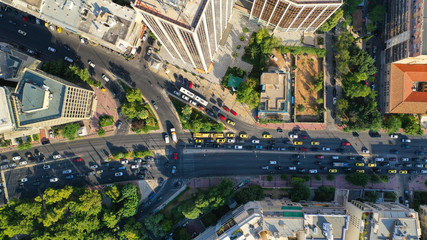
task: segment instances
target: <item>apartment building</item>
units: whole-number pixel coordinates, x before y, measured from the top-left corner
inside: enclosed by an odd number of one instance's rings
[[[239,207],[222,217],[215,226],[210,227],[204,232],[195,238],[196,240],[225,239],[245,239],[250,240],[263,239],[324,239],[328,240],[339,239],[345,239],[349,218],[342,207],[331,204],[327,205],[318,203],[305,204],[309,206],[303,206],[298,203],[287,201],[267,199],[263,201],[250,202]]]
[[[422,238],[423,240],[427,240],[427,205],[421,205],[419,208],[419,215],[420,223],[422,231]]]
[[[347,202],[345,207],[348,215],[350,216],[349,227],[345,240],[357,240],[361,238],[371,240],[383,239],[410,240],[416,240],[420,238],[421,234],[421,230],[417,212],[403,205],[396,203],[370,203],[353,200],[352,202]]]
[[[289,112],[291,99],[291,90],[290,77],[288,73],[276,71],[274,72],[266,72],[262,73],[260,81],[261,87],[260,102],[258,117],[271,119],[278,118],[278,119],[290,121],[290,116]]]
[[[286,32],[293,31],[315,32],[334,12],[340,8],[343,3],[343,0],[254,0],[250,13],[249,20],[254,21],[267,27],[273,29],[273,32],[277,30]]]
[[[128,54],[135,52],[141,41],[140,41],[144,25],[137,17],[134,9],[118,5],[108,0],[7,0],[0,0],[2,2],[10,6],[30,14],[47,22],[77,34],[89,40],[94,44],[99,44],[114,51],[124,54]]]
[[[174,58],[191,65],[198,71],[202,73],[207,73],[211,69],[213,60],[217,49],[225,31],[229,20],[231,18],[233,6],[236,0],[137,0],[132,4],[138,14],[142,17],[143,21],[154,34],[169,54]]]

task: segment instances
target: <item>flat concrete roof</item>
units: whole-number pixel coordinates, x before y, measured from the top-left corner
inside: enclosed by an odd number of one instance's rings
[[[343,230],[347,225],[348,216],[344,215],[339,215],[335,216],[331,215],[305,215],[306,221],[309,225],[309,229],[306,236],[307,239],[324,239],[327,237],[323,233],[323,223],[330,223],[332,226],[332,233],[333,239],[343,239]]]
[[[57,118],[61,116],[62,109],[65,96],[66,86],[63,84],[37,72],[26,70],[21,79],[15,91],[18,95],[18,99],[20,100],[22,105],[20,106],[22,109],[30,106],[26,106],[23,104],[33,104],[29,99],[36,97],[40,97],[40,95],[34,96],[30,94],[39,94],[35,91],[25,91],[25,84],[31,82],[35,85],[42,86],[44,85],[48,87],[51,97],[48,108],[43,109],[38,111],[24,112],[20,111],[17,113],[21,126],[37,122],[45,121]],[[37,104],[41,103],[37,99]]]
[[[144,11],[152,14],[162,18],[170,22],[180,25],[185,25],[182,27],[195,27],[199,19],[195,17],[202,12],[208,0],[135,0],[135,6]]]
[[[9,103],[9,97],[8,99],[7,89],[4,87],[0,87],[0,132],[11,130],[13,126],[10,109],[9,108],[10,104]]]
[[[280,104],[285,103],[286,105],[287,99],[287,74],[280,73],[276,72],[272,73],[267,72],[262,74],[261,77],[260,83],[263,87],[261,94],[261,102],[267,102],[267,108],[264,110],[273,111],[280,111]]]
[[[48,106],[48,102],[44,101],[47,100],[46,95],[48,96],[48,92],[42,89],[42,87],[35,84],[33,84],[29,82],[25,82],[23,86],[22,103],[22,110],[25,112],[38,111],[36,110],[46,109]]]

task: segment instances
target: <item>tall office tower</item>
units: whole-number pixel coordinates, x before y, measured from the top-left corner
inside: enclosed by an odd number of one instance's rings
[[[136,0],[133,4],[134,9],[141,15],[144,22],[150,29],[172,57],[192,65],[198,71],[204,73],[208,72],[213,62],[214,56],[232,13],[233,6],[236,0]]]
[[[255,21],[268,27],[272,27],[273,31],[280,30],[288,32],[289,31],[304,31],[315,32],[336,10],[340,8],[344,0],[269,0],[254,0],[249,18],[251,21]]]

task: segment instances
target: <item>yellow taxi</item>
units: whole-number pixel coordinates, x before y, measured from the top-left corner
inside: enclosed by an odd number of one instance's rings
[[[62,28],[61,27],[57,27],[56,29],[58,33],[61,33],[62,32]]]
[[[235,137],[235,134],[230,132],[228,133],[226,133],[226,137],[231,137],[229,138]]]
[[[365,173],[365,170],[361,169],[359,169],[355,171],[357,172],[355,173]]]
[[[370,163],[369,162],[368,167],[376,167],[378,165],[375,163]]]
[[[293,141],[294,145],[303,145],[303,142],[301,141],[294,141],[294,143]]]
[[[363,167],[364,165],[364,163],[359,162],[354,164],[358,167]]]
[[[399,174],[406,174],[409,172],[406,170],[399,170]]]
[[[195,142],[198,143],[203,143],[205,141],[202,139],[195,139]]]
[[[235,122],[229,119],[227,119],[227,123],[233,126],[235,126]]]
[[[263,133],[263,138],[272,138],[272,135],[271,135],[267,133],[265,133],[264,135]]]
[[[387,173],[392,174],[396,174],[397,172],[397,170],[391,169],[387,171],[389,172]]]
[[[241,133],[243,134],[240,134],[240,138],[248,138],[248,134],[245,133]]]
[[[337,169],[329,169],[329,173],[337,173]]]
[[[220,143],[225,143],[225,139],[223,138],[219,138],[215,140],[217,141],[215,142]]]
[[[311,145],[320,145],[320,142],[318,141],[311,141]]]

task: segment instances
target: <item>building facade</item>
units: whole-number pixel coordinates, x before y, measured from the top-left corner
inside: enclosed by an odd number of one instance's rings
[[[311,0],[254,0],[251,10],[249,18],[251,21],[255,21],[261,24],[273,29],[273,32],[277,30],[284,31],[302,31],[315,32],[334,12],[340,8],[343,3],[343,0],[325,0],[321,1]]]
[[[427,240],[427,205],[421,205],[419,208],[419,215],[420,223],[422,231],[422,238],[423,240]]]
[[[141,16],[144,22],[157,38],[170,55],[174,58],[191,65],[197,70],[203,73],[209,72],[217,49],[222,38],[228,22],[231,17],[233,6],[236,0],[143,0],[136,0],[133,5],[136,10]]]

